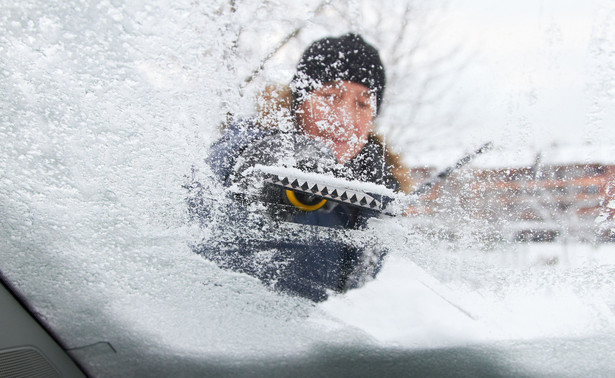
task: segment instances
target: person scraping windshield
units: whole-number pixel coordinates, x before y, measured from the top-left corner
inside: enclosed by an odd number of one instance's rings
[[[374,121],[381,107],[385,86],[385,71],[377,50],[357,34],[347,34],[338,38],[330,37],[316,41],[303,53],[289,87],[287,116],[270,116],[268,120],[249,119],[235,122],[226,127],[222,136],[212,147],[207,160],[216,177],[232,193],[232,200],[222,212],[224,228],[233,231],[231,236],[208,238],[194,247],[195,251],[221,266],[254,275],[277,290],[319,301],[325,300],[329,292],[342,292],[359,286],[378,272],[385,250],[369,243],[352,241],[340,236],[346,230],[358,230],[365,227],[368,219],[379,214],[372,209],[324,199],[280,186],[263,185],[262,167],[277,167],[295,170],[310,177],[317,175],[380,185],[392,191],[399,191],[402,179],[393,173],[401,170],[397,157],[389,152],[381,138],[374,133]],[[192,215],[209,225],[212,218],[209,209],[198,200],[198,185],[192,184],[189,202]],[[254,201],[253,189],[258,187],[258,201]],[[287,228],[288,223],[301,227]]]

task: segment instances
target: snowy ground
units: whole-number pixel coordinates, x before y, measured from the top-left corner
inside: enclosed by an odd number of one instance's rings
[[[372,226],[392,251],[380,276],[364,287],[318,305],[271,292],[250,276],[224,271],[193,253],[187,244],[206,232],[187,222],[184,184],[194,165],[208,181],[203,158],[226,112],[243,105],[235,90],[239,85],[236,74],[242,64],[251,67],[260,59],[237,58],[239,68],[226,65],[235,24],[249,20],[249,12],[227,13],[227,1],[196,3],[137,2],[21,1],[18,6],[2,0],[0,6],[0,269],[25,294],[34,307],[96,375],[113,376],[120,372],[141,372],[190,360],[199,361],[261,361],[298,358],[323,346],[350,351],[366,348],[394,348],[405,351],[480,345],[498,346],[519,341],[582,340],[596,350],[614,346],[615,278],[615,246],[549,244],[496,245],[486,250],[480,245],[457,246],[418,235],[404,221],[390,220]],[[532,356],[520,357],[520,363],[532,367]],[[103,347],[107,341],[118,353]],[[213,185],[212,198],[221,194]]]
[[[510,339],[531,339],[580,336],[613,331],[615,298],[611,293],[614,286],[615,248],[608,246],[596,248],[584,245],[566,246],[556,244],[515,245],[496,251],[452,251],[444,249],[418,253],[407,252],[391,255],[380,276],[364,288],[327,302],[322,307],[335,316],[367,332],[381,342],[411,347],[437,346]]]

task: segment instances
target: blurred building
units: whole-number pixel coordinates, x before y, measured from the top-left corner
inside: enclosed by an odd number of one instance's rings
[[[430,223],[449,229],[445,234],[454,235],[460,224],[474,222],[474,232],[483,232],[485,237],[515,241],[540,241],[569,240],[594,242],[615,241],[614,225],[615,201],[615,165],[589,164],[563,164],[543,165],[538,162],[531,167],[513,168],[465,169],[456,173],[425,196],[413,207],[413,211],[425,224]],[[435,174],[435,170],[422,168],[412,171],[416,182]]]

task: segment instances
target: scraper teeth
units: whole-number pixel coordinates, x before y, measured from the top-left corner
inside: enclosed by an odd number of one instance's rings
[[[351,205],[372,209],[378,209],[382,208],[382,204],[377,200],[368,194],[332,187],[328,187],[327,185],[311,183],[307,181],[287,176],[273,174],[265,178],[266,182],[287,188],[321,197],[325,199],[329,199]]]

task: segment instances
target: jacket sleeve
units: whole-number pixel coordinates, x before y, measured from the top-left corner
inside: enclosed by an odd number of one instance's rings
[[[247,148],[260,139],[271,133],[258,127],[251,120],[243,120],[229,125],[224,131],[222,137],[211,146],[206,162],[207,162],[220,182],[227,186],[231,185],[231,178],[238,158]]]

